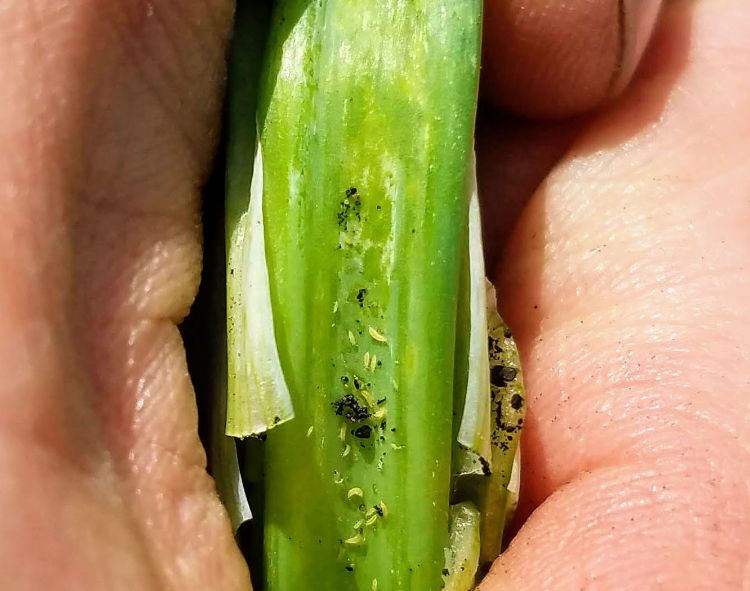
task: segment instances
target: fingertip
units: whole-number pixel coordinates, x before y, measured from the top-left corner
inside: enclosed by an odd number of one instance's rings
[[[743,501],[740,494],[728,501],[718,498],[710,481],[696,479],[694,467],[678,462],[666,465],[647,467],[635,464],[600,469],[585,473],[550,496],[533,514],[479,587],[479,591],[586,589],[617,589],[622,591],[648,589],[738,589],[742,587],[746,551],[741,542],[746,520],[739,529],[732,520]],[[734,479],[733,485],[737,491],[741,477]]]
[[[485,99],[493,105],[522,116],[538,118],[564,118],[588,112],[614,96],[627,86],[647,45],[659,11],[661,0],[573,0],[561,3],[554,0],[512,0],[504,2],[487,2],[485,10],[483,90]]]

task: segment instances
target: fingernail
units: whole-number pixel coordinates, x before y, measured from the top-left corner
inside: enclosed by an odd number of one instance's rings
[[[661,0],[616,0],[618,4],[619,54],[611,85],[611,94],[617,94],[622,91],[631,79],[638,65],[649,42],[656,24],[662,3]]]

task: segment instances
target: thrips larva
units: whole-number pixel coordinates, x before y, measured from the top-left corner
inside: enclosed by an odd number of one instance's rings
[[[347,494],[347,498],[350,499],[356,496],[361,497],[363,497],[364,494],[362,489],[358,487],[354,487],[349,490]]]
[[[386,343],[387,341],[386,337],[379,332],[374,328],[371,326],[369,327],[368,328],[368,332],[371,337],[375,340],[382,343]]]

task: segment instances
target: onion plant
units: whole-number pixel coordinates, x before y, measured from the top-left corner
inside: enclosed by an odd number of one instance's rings
[[[250,553],[261,558],[253,577],[262,590],[466,591],[501,550],[504,526],[515,499],[514,470],[524,402],[517,352],[510,333],[496,313],[494,291],[485,279],[473,148],[481,37],[481,0],[278,0],[271,6],[249,0],[239,5],[230,67],[226,236],[227,258],[227,376],[225,433],[240,442],[244,471],[238,471],[233,448],[213,462],[220,492],[236,523],[248,517],[246,489],[255,529],[263,533]]]

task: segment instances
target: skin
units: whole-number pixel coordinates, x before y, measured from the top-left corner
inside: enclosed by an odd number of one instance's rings
[[[488,257],[496,271],[502,309],[523,351],[529,399],[524,448],[523,500],[513,542],[481,587],[482,591],[541,589],[750,589],[750,402],[750,321],[745,311],[750,290],[750,34],[750,13],[744,0],[671,1],[653,25],[658,2],[599,0],[514,0],[488,3],[482,114],[478,129]],[[249,579],[205,467],[184,351],[176,325],[190,309],[200,274],[200,196],[218,133],[224,54],[233,8],[228,0],[181,2],[126,0],[8,0],[0,3],[0,220],[0,534],[0,588],[12,590],[75,589],[248,589]]]

